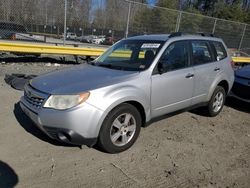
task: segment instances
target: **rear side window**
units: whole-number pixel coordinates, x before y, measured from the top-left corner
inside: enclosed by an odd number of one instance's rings
[[[213,60],[211,52],[209,48],[208,42],[204,41],[193,41],[191,42],[192,44],[193,62],[194,65],[199,65],[207,63],[213,62]]]
[[[216,58],[218,62],[219,61],[227,57],[227,54],[225,49],[223,45],[221,44],[223,43],[217,42],[213,42],[213,44],[215,48],[217,54]]]

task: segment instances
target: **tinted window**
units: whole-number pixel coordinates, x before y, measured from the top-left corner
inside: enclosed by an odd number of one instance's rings
[[[223,59],[227,57],[227,54],[225,49],[223,45],[219,42],[213,42],[213,44],[215,48],[217,55],[217,59],[216,57],[217,61],[218,61]]]
[[[209,49],[208,43],[205,41],[192,41],[192,45],[193,59],[193,64],[196,65],[204,64],[206,63],[213,62],[213,59]]]
[[[170,44],[170,45],[165,51],[162,56],[160,61],[166,64],[167,64],[168,70],[174,70],[183,68],[188,66],[188,51],[187,42],[183,41],[179,41],[181,42],[177,42]]]

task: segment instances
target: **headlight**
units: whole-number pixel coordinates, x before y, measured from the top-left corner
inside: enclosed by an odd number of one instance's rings
[[[51,108],[55,109],[62,110],[68,109],[78,105],[86,101],[91,93],[87,92],[82,94],[76,95],[51,95],[45,103],[44,106],[46,108]]]

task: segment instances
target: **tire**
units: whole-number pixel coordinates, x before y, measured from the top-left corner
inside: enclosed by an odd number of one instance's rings
[[[225,95],[226,97],[225,89],[222,87],[221,86],[217,86],[215,89],[213,94],[210,100],[207,108],[208,112],[208,115],[212,117],[216,116],[220,113],[223,108],[225,101]]]
[[[134,106],[130,104],[125,103],[120,105],[115,108],[108,114],[103,123],[99,134],[98,145],[105,151],[109,153],[118,153],[126,150],[132,146],[138,137],[140,132],[142,122],[140,113],[138,111]]]

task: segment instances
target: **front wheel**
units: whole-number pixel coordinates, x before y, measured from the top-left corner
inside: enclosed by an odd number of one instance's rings
[[[223,107],[225,102],[225,98],[226,94],[224,88],[220,86],[217,86],[215,89],[215,90],[209,102],[208,107],[208,114],[212,117],[213,117],[219,114],[221,111]]]
[[[99,146],[107,152],[112,153],[118,153],[126,150],[132,146],[138,137],[139,135],[142,122],[140,113],[138,111],[134,106],[130,104],[124,103],[113,109],[107,116],[104,121],[100,131],[99,138],[99,143],[98,141]]]

